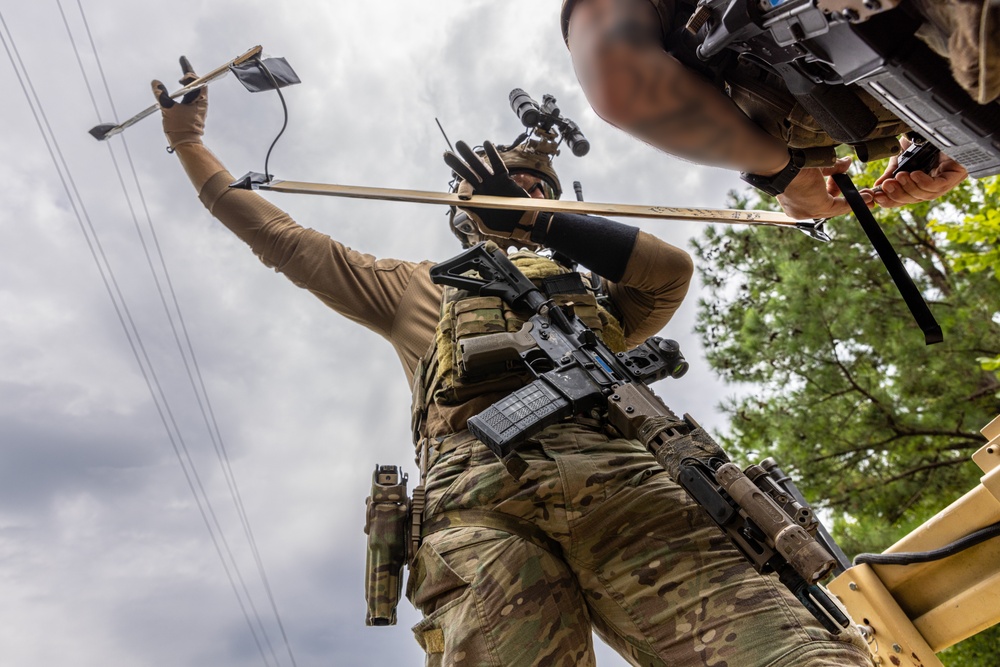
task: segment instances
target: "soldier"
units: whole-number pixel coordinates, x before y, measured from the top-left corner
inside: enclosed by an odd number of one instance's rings
[[[773,84],[778,77],[741,60],[737,66],[726,68],[726,93],[716,80],[718,76],[694,55],[691,36],[684,30],[684,23],[694,6],[694,0],[562,0],[562,29],[578,78],[595,111],[606,120],[663,151],[694,162],[737,170],[784,188],[777,197],[785,212],[798,219],[833,217],[851,210],[828,175],[846,172],[852,159],[843,157],[830,168],[798,168],[788,150],[835,144],[800,107],[793,107],[783,83]],[[1000,60],[1000,12],[994,3],[985,3],[990,12],[974,12],[982,3],[919,0],[925,15],[930,14],[952,26],[951,63],[966,62],[955,74],[964,73],[964,80],[979,80],[979,52],[969,44],[978,44],[980,18],[989,44],[983,44],[983,59]],[[944,155],[929,174],[917,171],[890,178],[896,159],[872,189],[861,190],[865,202],[890,208],[935,199],[960,183],[968,174],[963,166]],[[879,120],[869,139],[893,137],[909,129],[862,91],[861,97]],[[992,73],[983,64],[982,87],[976,86],[972,95],[983,104],[1000,94],[1000,62],[993,62]],[[966,21],[951,20],[950,7],[966,15]]]
[[[392,345],[414,390],[414,431],[426,494],[421,543],[410,564],[407,595],[425,618],[412,629],[429,665],[594,665],[592,630],[635,665],[825,666],[870,665],[866,645],[853,627],[837,637],[828,634],[774,578],[756,574],[702,510],[667,475],[638,441],[621,438],[597,416],[578,416],[549,427],[519,450],[528,468],[516,481],[491,451],[466,431],[466,420],[526,381],[514,370],[476,378],[464,377],[449,351],[461,338],[495,330],[515,330],[523,313],[513,313],[498,298],[476,297],[432,284],[428,273],[434,263],[377,258],[348,248],[328,236],[303,227],[254,192],[228,188],[234,178],[202,142],[207,108],[207,90],[181,103],[172,102],[157,80],[152,89],[161,106],[165,136],[205,206],[264,262],[344,316],[380,334]],[[452,223],[465,245],[486,238],[523,247],[510,258],[533,281],[572,270],[537,251],[545,247],[592,269],[584,290],[562,298],[614,349],[631,348],[664,327],[685,297],[693,267],[686,252],[629,226],[596,217],[468,209],[472,224],[459,213]],[[464,192],[525,197],[558,197],[562,186],[547,157],[522,146],[484,148],[489,169],[464,142],[445,160],[465,177]]]

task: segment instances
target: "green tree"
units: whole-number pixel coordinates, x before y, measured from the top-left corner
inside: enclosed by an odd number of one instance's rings
[[[991,207],[981,207],[978,211],[968,215],[959,223],[950,223],[946,221],[931,222],[930,228],[933,232],[941,234],[950,243],[960,246],[972,246],[972,250],[959,250],[951,254],[951,264],[957,270],[967,270],[973,272],[989,271],[996,279],[1000,281],[1000,211]],[[983,183],[983,188],[987,197],[994,201],[1000,196],[1000,179],[995,178]],[[983,357],[979,360],[985,370],[1000,373],[1000,356]]]
[[[984,442],[979,430],[1000,412],[1000,379],[979,361],[1000,356],[1000,281],[990,271],[971,271],[987,249],[995,251],[995,236],[958,230],[970,218],[987,230],[997,228],[1000,190],[996,180],[969,181],[936,202],[876,212],[876,216],[944,330],[945,342],[925,347],[922,334],[856,220],[845,215],[826,224],[832,241],[826,245],[794,231],[764,228],[710,228],[694,243],[700,275],[707,290],[699,302],[698,325],[710,366],[726,380],[746,390],[721,406],[731,419],[729,432],[720,436],[724,448],[749,463],[771,455],[793,474],[807,495],[834,516],[834,534],[848,553],[882,550],[974,486],[982,473],[969,458]],[[950,650],[949,663],[966,666],[998,664],[997,633],[984,633]],[[767,205],[753,193],[732,195],[736,206],[764,209]],[[872,165],[860,179],[870,183],[882,165]]]

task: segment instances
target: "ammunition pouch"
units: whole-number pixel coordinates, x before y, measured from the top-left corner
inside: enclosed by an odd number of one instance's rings
[[[436,341],[437,346],[436,389],[431,399],[446,405],[457,405],[485,393],[513,391],[527,382],[528,377],[526,369],[520,367],[520,360],[512,367],[499,369],[469,368],[462,356],[462,342],[473,338],[496,333],[515,332],[518,320],[508,306],[498,297],[475,297],[463,298],[464,293],[449,288],[446,292],[442,310],[443,315],[437,330]]]
[[[371,495],[365,500],[367,505],[365,532],[368,537],[366,560],[366,586],[365,595],[367,604],[366,625],[383,626],[396,624],[396,610],[402,589],[402,566],[406,562],[410,533],[410,505],[406,489],[408,476],[395,466],[377,465],[373,474]]]

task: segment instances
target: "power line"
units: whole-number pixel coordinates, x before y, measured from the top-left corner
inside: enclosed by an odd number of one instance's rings
[[[217,521],[178,426],[135,323],[73,177],[39,98],[6,21],[0,11],[0,24],[3,28],[0,38],[53,163],[66,195],[130,346],[186,480],[218,553],[265,665],[269,663],[241,599],[206,511],[206,504],[217,526]],[[195,489],[195,480],[202,493],[201,497]],[[180,450],[183,450],[188,462],[186,466]]]
[[[206,402],[211,412],[207,391],[202,380],[201,387],[205,400],[199,392],[188,359],[189,353],[201,381],[201,374],[164,258],[157,239],[151,216],[126,143],[122,137],[123,143],[140,200],[143,206],[162,270],[187,342],[187,355],[178,334],[177,326],[172,315],[137,217],[116,157],[109,141],[108,150],[145,256],[187,375],[229,488],[255,557],[260,575],[265,583],[265,588],[272,599],[272,609],[277,616],[277,610],[267,585],[262,562],[252,540],[248,519],[242,505],[225,449],[220,447],[221,439],[217,424],[214,432],[206,411]],[[183,450],[189,466],[195,471],[195,478],[227,555],[269,651],[276,663],[280,664],[255,604],[212,505],[208,498],[186,446]],[[98,120],[100,112],[77,46],[60,0],[56,0],[60,13]],[[81,4],[79,7],[113,113],[117,115],[106,79]],[[286,644],[294,666],[294,656],[286,639]],[[276,617],[285,637],[280,616]]]
[[[183,315],[143,192],[127,142],[122,134],[121,140],[132,176],[148,225],[153,243],[177,317],[185,341],[182,345],[142,234],[110,143],[108,147],[142,245],[166,314],[207,429],[225,478],[238,515],[240,519],[263,586],[292,664],[296,663],[253,533],[223,439]],[[118,116],[96,44],[89,26],[81,0],[76,1],[87,36],[114,119],[118,122]],[[75,41],[60,0],[56,0],[85,83],[99,121],[100,113]],[[273,656],[274,652],[266,632],[261,625],[261,630]],[[191,367],[188,363],[185,346],[191,359]],[[197,384],[191,370],[192,365],[197,376]],[[252,598],[246,593],[253,608]]]

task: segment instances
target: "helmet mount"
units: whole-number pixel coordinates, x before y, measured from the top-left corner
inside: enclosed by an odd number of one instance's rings
[[[552,165],[553,158],[560,153],[560,145],[565,142],[575,156],[582,157],[589,152],[590,145],[576,123],[562,115],[553,96],[544,94],[541,106],[522,89],[516,87],[509,95],[510,106],[526,129],[508,145],[497,145],[497,149],[507,169],[512,173],[525,172],[542,179],[551,189],[552,199],[559,199],[562,192],[560,181]],[[465,249],[483,240],[494,240],[502,247],[509,244],[510,240],[483,233],[469,216],[452,206],[449,216],[449,226]],[[452,192],[457,191],[460,180],[454,173],[450,184]],[[477,147],[475,153],[483,155],[481,148]]]

